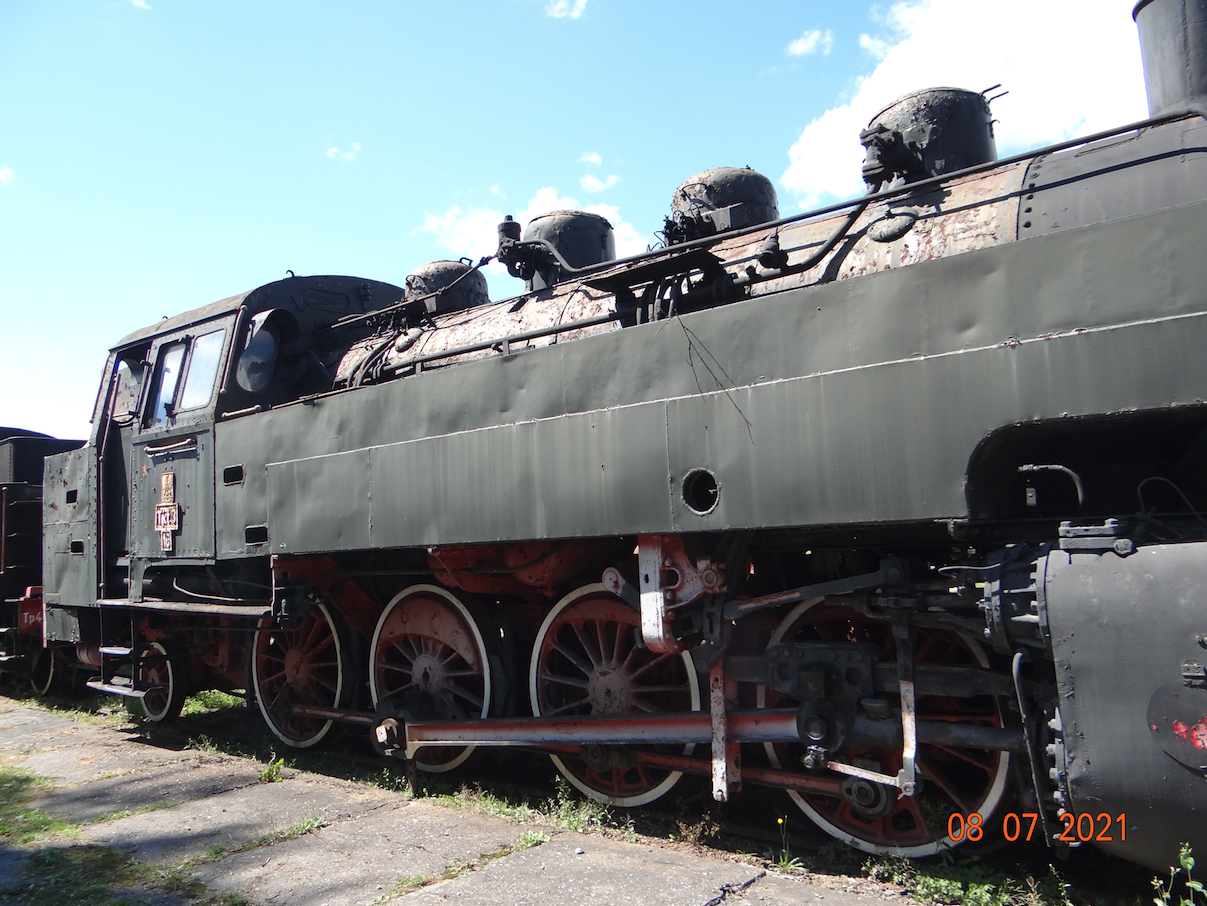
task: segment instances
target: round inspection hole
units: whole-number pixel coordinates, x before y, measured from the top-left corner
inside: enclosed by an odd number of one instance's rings
[[[696,469],[689,472],[685,477],[682,484],[682,491],[683,499],[687,507],[699,515],[705,515],[712,512],[716,508],[719,497],[719,488],[715,476],[709,471],[705,469]]]

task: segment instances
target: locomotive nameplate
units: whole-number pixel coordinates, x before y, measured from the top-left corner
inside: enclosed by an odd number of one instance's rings
[[[175,476],[173,472],[168,471],[161,474],[160,479],[160,503],[154,507],[154,524],[160,540],[160,550],[165,553],[173,550],[174,546],[173,533],[179,532],[179,512],[180,508],[175,499]]]
[[[155,507],[154,521],[156,532],[174,532],[179,531],[179,505],[174,503],[160,504]]]

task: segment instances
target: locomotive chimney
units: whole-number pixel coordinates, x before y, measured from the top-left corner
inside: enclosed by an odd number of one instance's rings
[[[1140,0],[1132,11],[1139,30],[1150,115],[1155,116],[1192,103],[1202,103],[1207,96],[1207,0]]]

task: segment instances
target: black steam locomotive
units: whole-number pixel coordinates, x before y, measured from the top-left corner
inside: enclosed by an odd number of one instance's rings
[[[961,839],[975,823],[1061,847],[1091,841],[1126,858],[1162,869],[1184,840],[1207,852],[1207,254],[1207,1],[1144,0],[1137,7],[1153,118],[1005,161],[995,159],[991,111],[984,95],[949,88],[919,92],[888,106],[862,134],[868,195],[809,215],[779,219],[773,186],[751,170],[708,170],[677,188],[660,249],[617,261],[608,222],[573,211],[500,225],[498,259],[527,284],[523,295],[491,303],[478,266],[441,261],[411,274],[404,287],[345,277],[292,277],[132,333],[111,350],[87,443],[62,453],[45,437],[2,440],[6,667],[49,689],[71,664],[91,665],[88,687],[136,699],[152,721],[173,718],[193,688],[246,689],[270,730],[289,746],[317,745],[336,722],[363,726],[379,749],[422,771],[452,771],[483,746],[540,748],[583,793],[626,807],[654,801],[687,773],[709,777],[718,800],[748,783],[779,787],[828,834],[866,851],[924,856]]]

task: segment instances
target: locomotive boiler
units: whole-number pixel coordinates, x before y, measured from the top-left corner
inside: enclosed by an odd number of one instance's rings
[[[273,734],[290,747],[318,745],[337,723],[363,727],[379,750],[423,771],[467,770],[473,753],[495,745],[540,749],[582,793],[625,807],[653,802],[688,774],[705,776],[718,800],[751,783],[780,788],[823,831],[865,851],[920,856],[954,844],[976,823],[1061,848],[1086,842],[1162,870],[1184,840],[1207,851],[1207,273],[1207,1],[1143,0],[1137,6],[1152,118],[1011,159],[997,160],[988,98],[949,87],[914,93],[885,108],[862,134],[867,195],[804,215],[780,218],[772,183],[753,171],[718,167],[677,188],[659,249],[618,261],[607,220],[577,211],[500,224],[498,257],[526,291],[494,303],[474,262],[434,262],[397,286],[349,277],[292,277],[131,333],[111,350],[86,445],[45,458],[40,622],[46,652],[9,652],[36,661],[43,685],[73,660],[92,666],[89,687],[138,700],[150,719],[171,719],[192,688],[245,689]]]

